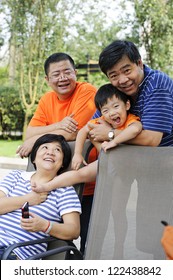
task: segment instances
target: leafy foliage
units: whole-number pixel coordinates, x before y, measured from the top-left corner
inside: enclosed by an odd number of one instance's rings
[[[168,1],[164,0],[134,0],[135,6],[134,6],[136,14],[135,28],[137,28],[139,35],[139,41],[140,45],[144,47],[146,52],[146,61],[152,68],[159,69],[165,72],[171,76],[173,76],[173,67],[172,69],[173,61],[173,16],[172,18],[173,12],[173,0]]]
[[[1,86],[0,89],[0,128],[2,135],[4,139],[8,138],[11,136],[11,132],[22,131],[24,118],[24,112],[22,109],[21,104],[19,100],[18,90],[14,88],[10,87]]]
[[[3,13],[5,20],[5,24],[0,24],[0,48],[6,40],[7,34],[9,34],[9,63],[7,67],[3,67],[0,73],[1,95],[5,98],[1,91],[7,92],[11,95],[10,103],[13,99],[13,88],[16,95],[16,101],[21,109],[15,113],[20,111],[24,113],[23,128],[19,121],[24,136],[26,127],[41,95],[49,88],[45,82],[43,64],[45,60],[50,54],[60,51],[69,53],[74,59],[76,64],[87,63],[88,60],[98,61],[99,54],[104,47],[117,38],[123,38],[131,40],[144,49],[146,54],[144,60],[153,68],[157,68],[173,76],[173,70],[172,66],[173,62],[173,0],[116,0],[112,0],[108,2],[101,0],[65,0],[1,0],[0,5],[0,13]],[[100,72],[88,75],[89,81],[97,87],[108,81],[107,78]],[[10,124],[9,117],[11,110],[6,116],[1,114],[1,125],[8,125],[7,130]],[[7,88],[3,87],[7,84]]]

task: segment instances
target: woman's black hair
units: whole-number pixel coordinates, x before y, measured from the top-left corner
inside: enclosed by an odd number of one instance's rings
[[[62,166],[58,172],[57,171],[57,175],[64,172],[68,167],[70,163],[71,159],[71,149],[69,145],[65,139],[64,136],[60,135],[52,134],[46,134],[37,139],[32,149],[31,154],[31,161],[35,168],[36,169],[37,169],[35,164],[34,161],[36,157],[37,152],[40,146],[47,143],[57,142],[60,143],[62,149],[63,155],[63,161]]]

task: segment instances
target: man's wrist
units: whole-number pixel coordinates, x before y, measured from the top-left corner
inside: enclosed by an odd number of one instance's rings
[[[108,133],[108,137],[109,141],[113,140],[115,137],[115,132],[114,134],[115,129],[111,129]]]

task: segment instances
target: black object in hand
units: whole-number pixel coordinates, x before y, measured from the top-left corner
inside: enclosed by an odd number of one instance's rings
[[[164,226],[168,226],[168,223],[167,222],[162,220],[161,222]]]
[[[27,202],[26,201],[22,207],[22,217],[25,218],[29,218],[29,203]]]

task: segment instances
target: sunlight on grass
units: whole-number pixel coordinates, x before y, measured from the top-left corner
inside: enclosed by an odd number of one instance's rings
[[[16,150],[18,146],[22,143],[22,140],[14,140],[16,141],[10,140],[0,140],[0,156],[5,157],[15,157],[16,153]]]

